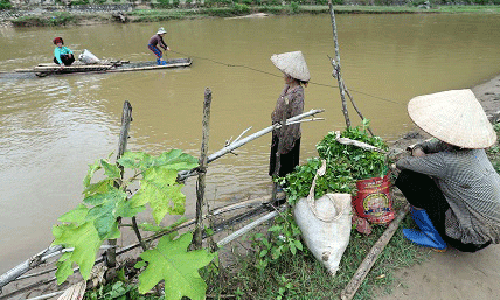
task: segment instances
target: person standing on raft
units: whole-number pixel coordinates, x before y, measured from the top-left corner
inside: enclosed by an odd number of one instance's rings
[[[275,108],[271,115],[273,125],[282,122],[284,114],[287,119],[303,113],[304,109],[304,89],[311,77],[304,57],[301,51],[295,51],[291,52],[286,52],[282,54],[272,55],[271,60],[274,65],[283,73],[285,84],[284,88],[277,100]],[[272,176],[276,174],[281,177],[294,171],[295,167],[299,165],[299,158],[301,133],[300,124],[286,125],[286,129],[282,137],[280,137],[281,128],[273,130],[270,159],[270,169],[269,174]],[[283,146],[279,154],[280,158],[280,167],[276,173],[276,162],[280,138],[283,139]]]
[[[408,105],[409,116],[417,126],[435,138],[408,149],[412,156],[398,160],[396,166],[401,172],[398,176],[395,184],[402,192],[412,206],[409,212],[421,231],[403,228],[403,235],[415,244],[430,247],[442,252],[449,245],[462,252],[476,252],[491,244],[500,244],[500,177],[489,160],[484,149],[494,145],[496,141],[496,134],[481,105],[471,90],[453,90],[412,98]]]
[[[165,29],[162,27],[158,30],[157,34],[153,35],[148,43],[148,49],[150,49],[157,57],[158,66],[159,65],[165,65],[166,63],[167,62],[161,60],[162,55],[162,51],[157,47],[164,48],[162,49],[169,51],[170,49],[164,41],[163,36],[167,33]]]

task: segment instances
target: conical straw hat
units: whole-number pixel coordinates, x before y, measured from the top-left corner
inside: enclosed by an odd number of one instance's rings
[[[451,90],[418,97],[411,99],[408,105],[408,110],[410,118],[423,130],[438,139],[453,145],[465,148],[486,148],[492,146],[496,140],[496,134],[481,105],[471,90]]]
[[[287,75],[305,82],[307,82],[311,79],[310,73],[307,67],[305,59],[301,51],[294,51],[292,52],[286,52],[282,54],[275,54],[271,56],[271,60],[276,67]]]

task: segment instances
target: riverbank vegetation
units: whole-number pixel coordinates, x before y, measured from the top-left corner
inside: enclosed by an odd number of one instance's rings
[[[10,20],[15,27],[86,25],[90,24],[114,22],[154,22],[171,20],[238,16],[261,13],[277,15],[306,14],[324,14],[329,13],[326,0],[311,1],[301,0],[294,1],[262,0],[240,0],[236,1],[228,0],[213,0],[180,2],[179,0],[162,0],[158,2],[145,2],[146,5],[134,6],[130,11],[119,13],[109,13],[101,12],[92,6],[106,5],[107,3],[85,0],[71,1],[68,7],[80,7],[88,12],[82,13],[57,12],[23,15]],[[362,0],[358,1],[334,0],[334,9],[337,14],[403,14],[426,13],[463,13],[500,14],[500,0],[475,0],[465,3],[471,5],[448,5],[441,1],[430,1],[420,0],[394,4],[390,1],[372,1]],[[9,0],[0,0],[0,8],[8,9],[13,7]],[[130,4],[117,1],[113,5]],[[59,5],[57,10],[62,11]]]

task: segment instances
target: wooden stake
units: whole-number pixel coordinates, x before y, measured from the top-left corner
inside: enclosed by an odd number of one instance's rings
[[[340,58],[338,38],[336,28],[335,17],[333,7],[333,5],[331,1],[328,2],[329,9],[331,16],[333,32],[333,38],[335,50],[335,63],[336,63],[334,71],[334,75],[338,80],[340,93],[342,104],[342,111],[346,120],[346,124],[349,128],[350,122],[347,107],[346,97],[346,93],[344,87],[342,83],[341,73]]]
[[[203,206],[206,175],[208,151],[209,133],[210,106],[211,104],[211,91],[207,88],[204,93],[203,113],[202,128],[202,140],[200,160],[200,165],[199,169],[201,172],[198,177],[197,181],[196,190],[197,199],[196,206],[196,223],[193,238],[194,249],[198,250],[202,248],[202,237],[203,223],[202,210]]]
[[[351,280],[344,289],[341,293],[341,300],[349,300],[353,298],[356,292],[361,285],[364,279],[369,272],[371,268],[374,264],[379,255],[383,250],[390,240],[396,231],[399,225],[409,210],[411,204],[407,203],[404,208],[400,210],[397,216],[394,221],[390,223],[388,227],[377,241],[360,265]]]
[[[128,136],[128,132],[130,128],[130,124],[132,120],[132,107],[128,100],[125,100],[121,119],[121,124],[119,140],[117,159],[118,159],[125,153],[126,149]],[[106,266],[109,268],[115,267],[117,263],[116,258],[116,251],[117,239],[109,239],[107,244],[113,247],[107,250],[105,254],[106,260]],[[121,179],[123,179],[124,173],[124,168],[120,166],[121,174]],[[115,182],[115,186],[119,187],[120,184]],[[141,241],[139,235],[139,241]],[[120,222],[120,220],[117,221]]]

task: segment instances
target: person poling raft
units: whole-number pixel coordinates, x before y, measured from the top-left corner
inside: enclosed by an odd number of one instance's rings
[[[500,177],[489,160],[484,149],[493,145],[496,140],[496,134],[479,102],[475,97],[471,90],[453,90],[417,97],[410,100],[408,107],[409,115],[415,124],[435,138],[408,149],[412,153],[411,157],[397,160],[396,167],[402,170],[397,179],[395,184],[402,192],[412,206],[410,213],[421,231],[407,229],[403,230],[404,236],[414,243],[443,251],[449,245],[460,251],[473,252],[483,249],[489,245],[500,243]]]
[[[148,49],[150,49],[157,57],[158,66],[159,65],[165,65],[166,63],[167,62],[161,60],[162,55],[162,51],[158,48],[158,46],[168,51],[170,50],[170,49],[164,41],[163,36],[167,33],[165,29],[162,27],[158,30],[157,34],[153,35],[148,43]]]
[[[56,37],[53,41],[54,44],[56,44],[56,48],[54,50],[54,63],[55,63],[61,66],[62,69],[65,66],[70,66],[74,61],[75,63],[75,58],[72,52],[69,48],[63,46],[64,43],[62,37]]]

